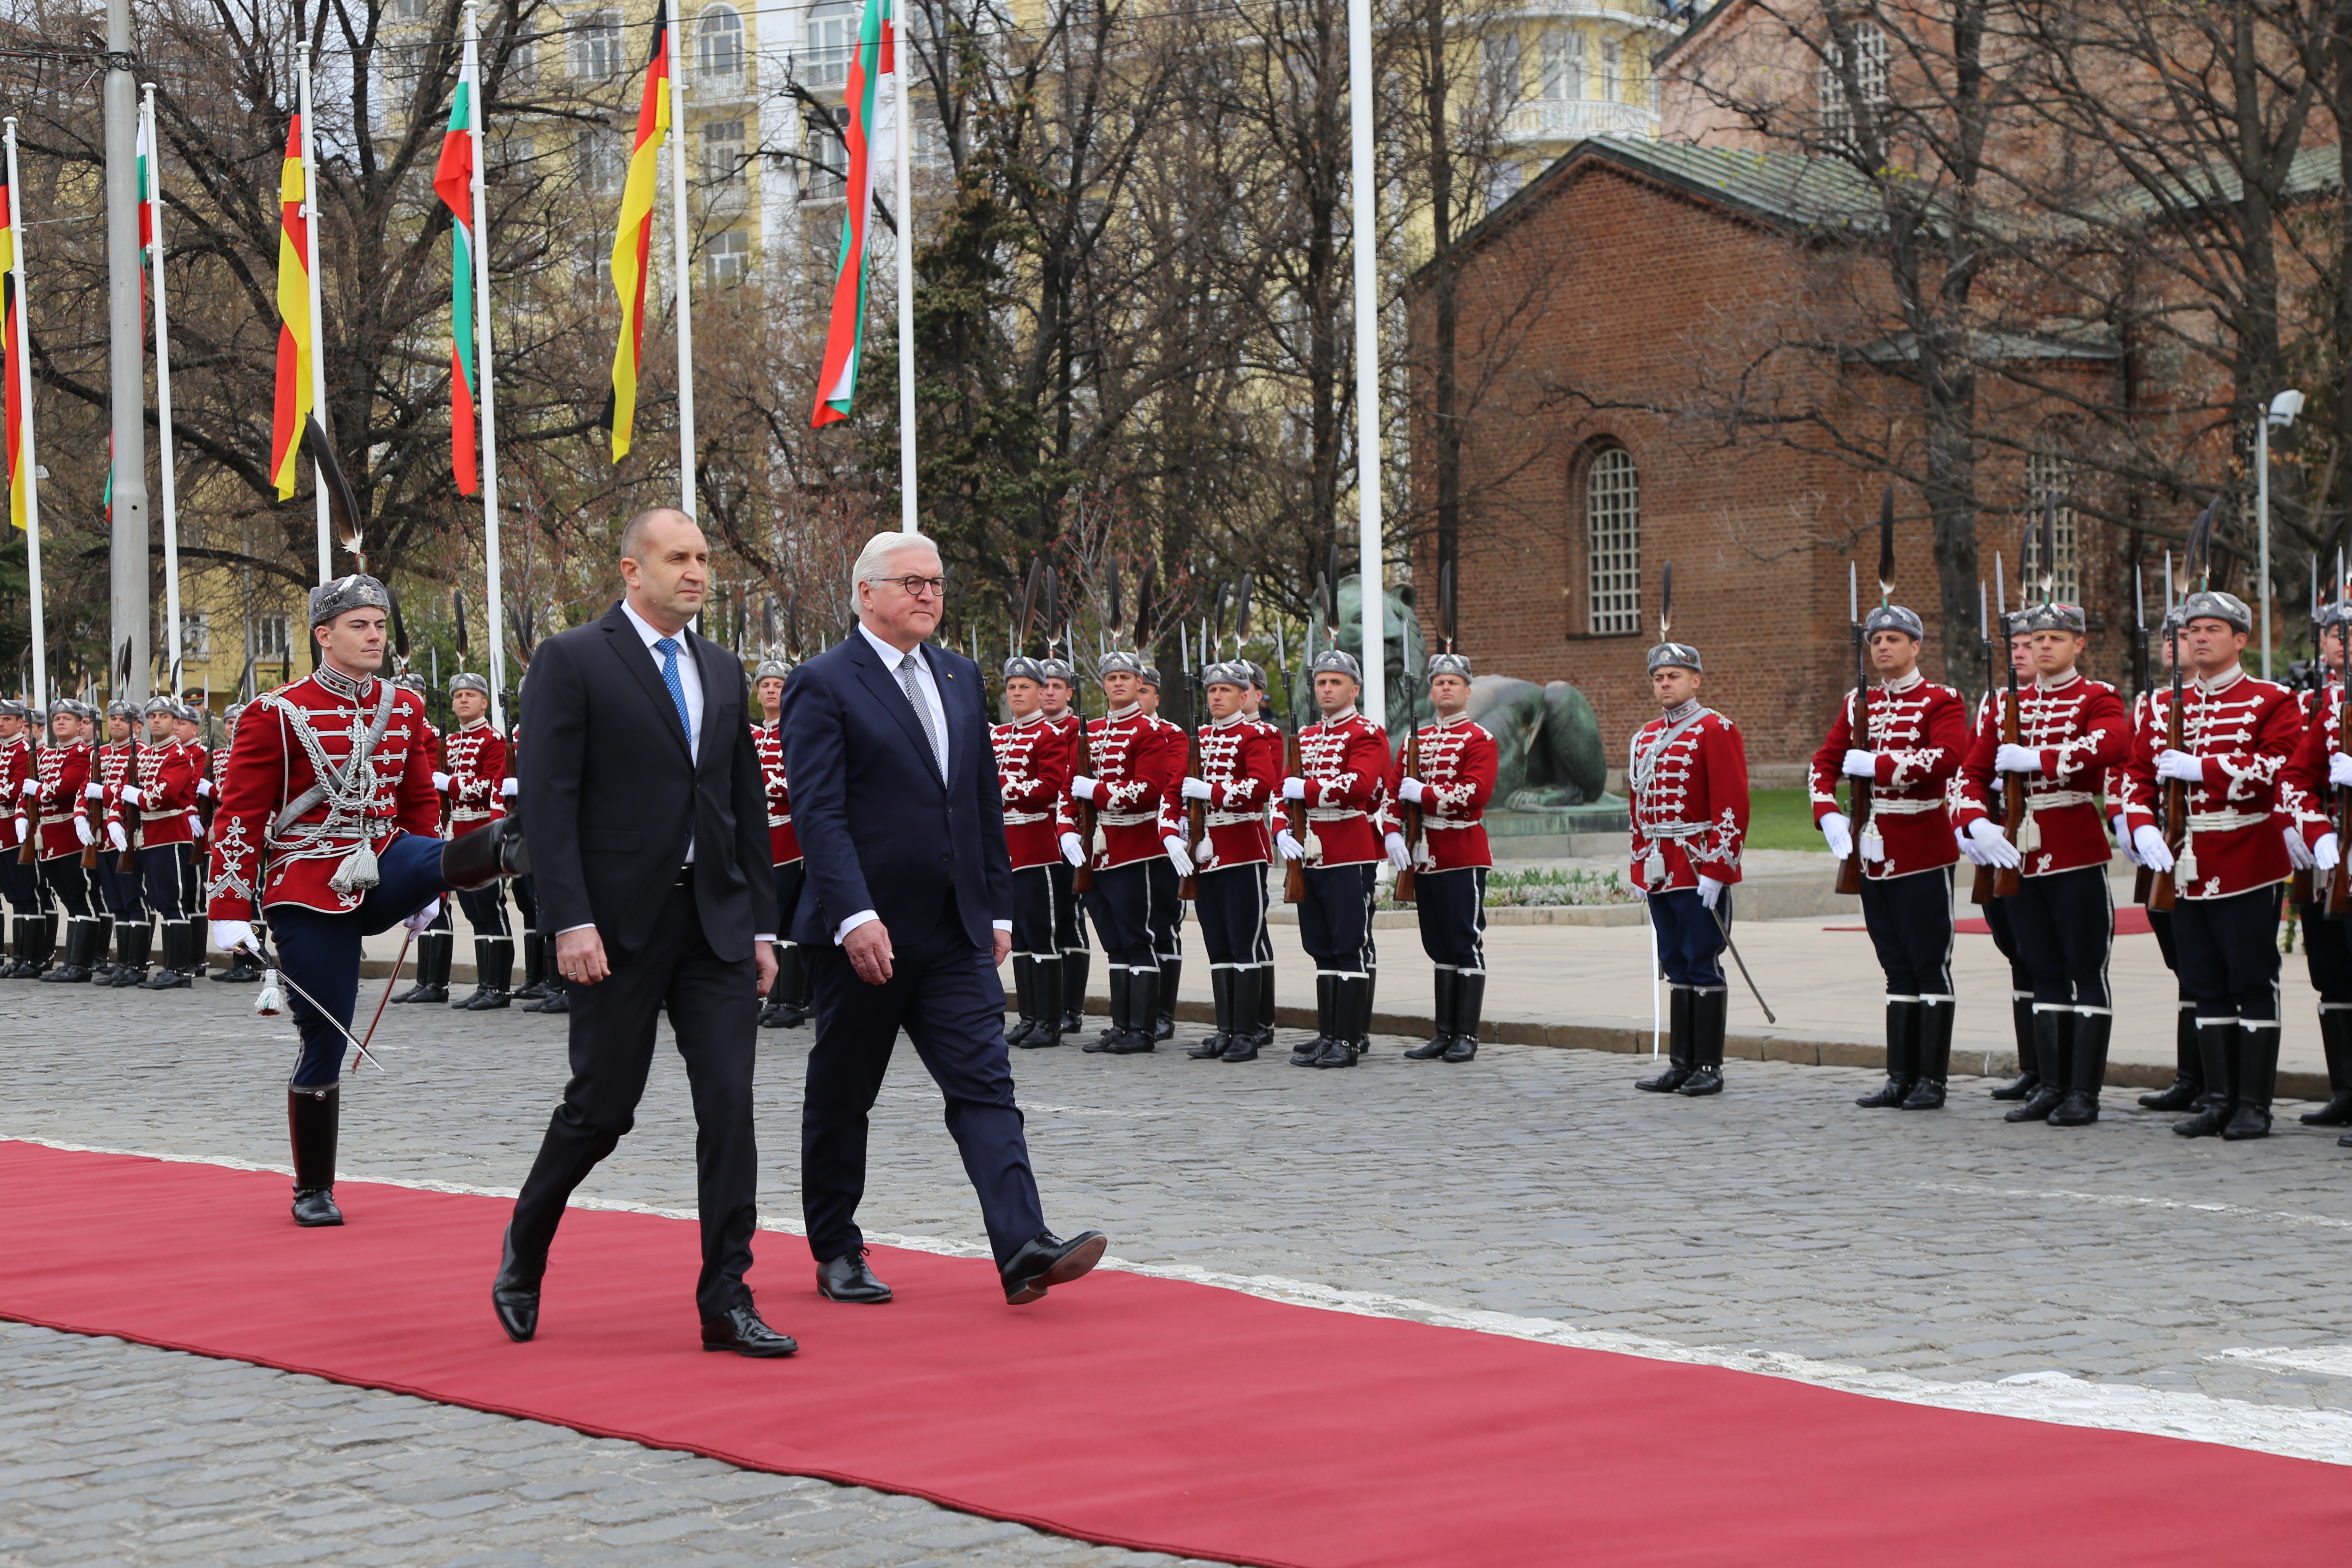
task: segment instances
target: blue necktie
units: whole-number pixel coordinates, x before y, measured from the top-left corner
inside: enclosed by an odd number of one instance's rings
[[[677,663],[678,643],[673,638],[665,637],[656,640],[652,646],[663,655],[663,679],[672,697],[691,752],[693,727]]]

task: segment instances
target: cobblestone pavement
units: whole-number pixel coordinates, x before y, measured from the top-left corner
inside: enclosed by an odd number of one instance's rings
[[[1958,1079],[1944,1113],[1861,1112],[1849,1100],[1873,1080],[1857,1070],[1738,1062],[1724,1097],[1696,1101],[1634,1094],[1626,1057],[1491,1045],[1468,1067],[1406,1062],[1388,1039],[1354,1072],[1297,1072],[1276,1056],[1247,1066],[1048,1051],[1016,1058],[1047,1213],[1060,1229],[1101,1226],[1122,1259],[1404,1298],[1439,1313],[1497,1312],[1712,1354],[1747,1352],[1965,1385],[2053,1384],[2210,1396],[2259,1421],[2352,1414],[2352,1157],[2283,1108],[2280,1134],[2257,1143],[2186,1142],[2111,1090],[2104,1121],[2074,1132],[2002,1125],[1980,1079]],[[1124,1562],[1139,1559],[858,1489],[758,1475],[546,1427],[131,1345],[0,1328],[0,1559],[37,1563],[398,1559],[403,1562]],[[249,1015],[250,988],[131,994],[0,985],[0,1136],[280,1164],[289,1028]],[[378,1037],[390,1070],[346,1091],[344,1175],[513,1189],[525,1172],[565,1071],[561,1020],[403,1008]],[[928,1080],[902,1051],[877,1109],[865,1220],[871,1232],[970,1242],[981,1228]],[[635,1130],[582,1195],[684,1210],[692,1206],[691,1119],[675,1056],[660,1058]],[[761,1037],[762,1209],[776,1225],[796,1218],[794,1128],[805,1029]],[[803,1337],[824,1331],[797,1237],[766,1235],[753,1278],[772,1322]]]

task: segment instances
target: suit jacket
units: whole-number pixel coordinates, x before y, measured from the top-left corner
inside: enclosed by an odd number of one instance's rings
[[[519,743],[521,816],[530,842],[541,929],[549,934],[593,922],[616,967],[644,946],[686,853],[690,833],[695,850],[695,896],[706,942],[722,961],[750,958],[755,934],[777,930],[763,779],[744,717],[745,684],[740,663],[717,645],[691,633],[683,635],[700,675],[704,696],[698,757],[690,754],[674,700],[635,628],[617,604],[602,620],[548,639],[532,657]]]
[[[781,721],[805,877],[790,932],[796,942],[830,946],[839,921],[867,908],[907,939],[929,932],[950,888],[970,940],[983,949],[992,942],[991,923],[1012,914],[1011,870],[982,674],[971,659],[932,644],[924,649],[940,695],[952,777],[943,784],[903,688],[864,637],[854,634],[794,670],[784,688]]]

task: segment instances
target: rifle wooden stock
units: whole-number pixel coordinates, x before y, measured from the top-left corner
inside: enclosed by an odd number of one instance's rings
[[[1405,803],[1402,808],[1402,836],[1410,851],[1417,851],[1423,837],[1423,810],[1416,803]],[[1392,892],[1392,900],[1400,905],[1416,902],[1416,877],[1412,857],[1409,853],[1407,865],[1397,874]],[[1403,765],[1404,777],[1417,777],[1419,769],[1418,723],[1416,718],[1405,749]]]
[[[2134,901],[2145,907],[2151,897],[2155,873],[2150,867],[2140,865],[2136,871],[2133,898]]]
[[[2287,895],[2289,902],[2299,909],[2314,902],[2314,876],[2311,868],[2300,868],[2293,871],[2289,879]]]
[[[2025,786],[2022,774],[2005,773],[2003,833],[2012,847],[2018,842],[2025,815]],[[2002,728],[2003,742],[2011,745],[2021,743],[2020,700],[2013,664],[2011,668],[2009,700],[2005,707]],[[1994,897],[2013,897],[2021,890],[2021,877],[2018,868],[1998,868],[1995,874],[1993,889]]]
[[[135,848],[130,846],[126,835],[126,846],[120,853],[117,865],[118,873],[124,876],[134,876],[138,874]]]
[[[1291,835],[1302,848],[1302,858],[1285,861],[1284,902],[1296,905],[1304,901],[1306,890],[1304,877],[1305,865],[1303,852],[1307,836],[1306,808],[1303,800],[1286,803],[1286,819]],[[1301,777],[1301,750],[1294,723],[1294,729],[1285,736],[1285,763],[1286,777]]]

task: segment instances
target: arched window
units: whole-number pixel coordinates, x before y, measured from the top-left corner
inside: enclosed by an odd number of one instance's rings
[[[1630,451],[1612,447],[1595,455],[1587,471],[1586,494],[1589,629],[1594,635],[1636,634],[1641,628],[1640,500],[1637,467]]]
[[[2041,521],[2048,499],[2055,498],[2053,596],[2060,603],[2082,605],[2077,522],[2073,495],[2074,472],[2056,438],[2046,437],[2027,458],[2026,473],[2030,514],[2034,525],[2029,531],[2023,552],[2024,583],[2030,593],[2038,594],[2042,569]]]
[[[734,79],[740,75],[743,60],[743,29],[740,16],[730,5],[713,5],[703,10],[698,22],[698,74],[705,78]]]

